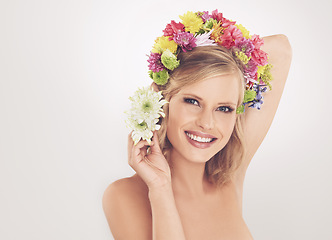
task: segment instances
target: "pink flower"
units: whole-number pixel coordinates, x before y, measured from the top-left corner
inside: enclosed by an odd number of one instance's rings
[[[185,52],[188,50],[192,50],[194,47],[198,46],[196,44],[196,39],[192,33],[184,32],[179,32],[181,33],[176,33],[174,36],[174,41],[181,46],[181,47],[184,53]]]
[[[161,62],[161,54],[157,53],[151,53],[148,60],[147,60],[149,63],[148,67],[150,68],[148,69],[154,72],[158,72],[163,70],[164,69],[165,69],[164,65]]]
[[[225,18],[224,19],[221,26],[225,28],[227,28],[232,25],[235,25],[237,23],[235,21],[233,22]]]
[[[209,15],[208,11],[202,11],[204,12],[199,12],[199,14],[202,14],[201,17],[204,23],[209,20],[209,19],[213,16]]]
[[[251,56],[251,52],[255,49],[255,47],[251,40],[249,39],[244,38],[240,40],[236,39],[234,43],[235,43],[235,47],[240,51],[244,53],[249,57]]]
[[[223,46],[229,49],[230,48],[235,45],[235,40],[241,41],[243,38],[242,32],[235,26],[234,25],[230,25],[227,29],[224,30],[224,34],[220,36],[221,44]]]
[[[164,34],[164,36],[170,36],[169,41],[173,40],[174,34],[181,32],[184,32],[185,28],[185,26],[181,23],[176,23],[173,19],[170,24],[167,24],[165,30],[163,30]]]
[[[251,54],[251,59],[253,59],[257,65],[263,66],[267,64],[268,63],[267,58],[267,53],[266,53],[260,49],[255,49]]]
[[[220,25],[224,28],[228,28],[231,25],[235,25],[236,22],[233,22],[225,18],[224,18],[222,13],[218,13],[218,12],[217,8],[216,10],[212,11],[212,13],[211,17],[219,22],[219,20],[222,24]]]
[[[212,11],[212,18],[218,21],[219,23],[219,21],[223,21],[224,18],[222,13],[218,13],[218,12],[217,8],[216,10]]]
[[[257,64],[253,61],[255,60],[250,59],[248,63],[245,66],[245,67],[244,71],[247,76],[252,79],[256,79],[257,79],[257,77],[256,75],[257,73],[257,68],[258,70]],[[256,76],[256,77],[256,78],[254,77]]]
[[[256,49],[258,49],[264,44],[264,40],[257,35],[253,35],[251,39]]]

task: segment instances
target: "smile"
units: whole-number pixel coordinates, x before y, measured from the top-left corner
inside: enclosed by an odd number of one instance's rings
[[[213,136],[208,134],[204,134],[199,132],[189,131],[191,132],[185,131],[185,133],[187,137],[188,142],[195,147],[198,148],[202,149],[207,148],[214,144],[214,140],[218,139]]]
[[[189,138],[198,142],[203,142],[207,143],[208,142],[212,142],[213,140],[213,138],[204,138],[191,134],[187,132],[186,133],[186,134]]]

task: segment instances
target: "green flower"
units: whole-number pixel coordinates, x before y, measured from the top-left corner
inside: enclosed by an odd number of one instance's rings
[[[213,25],[218,23],[218,21],[212,18],[209,19],[209,20],[204,23],[203,28],[206,32],[208,32],[212,30],[213,29]]]
[[[172,70],[173,70],[178,67],[180,63],[177,59],[177,57],[168,49],[164,51],[161,56],[161,61],[162,63],[167,69]]]
[[[150,70],[148,73],[150,78],[153,79],[153,71]]]
[[[152,74],[152,78],[155,83],[159,85],[165,85],[167,82],[169,78],[169,75],[167,70],[165,68],[164,70],[157,72],[153,72]]]
[[[218,21],[214,19],[210,18],[209,20],[204,23],[202,27],[199,31],[200,32],[197,32],[196,36],[202,34],[207,33],[205,32],[209,32],[213,29],[213,25],[218,23]]]

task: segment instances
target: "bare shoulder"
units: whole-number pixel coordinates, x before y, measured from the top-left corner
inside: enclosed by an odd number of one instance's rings
[[[105,190],[102,201],[103,209],[111,231],[115,240],[128,239],[151,239],[151,210],[148,195],[148,190],[144,182],[136,175],[118,180],[109,185]]]

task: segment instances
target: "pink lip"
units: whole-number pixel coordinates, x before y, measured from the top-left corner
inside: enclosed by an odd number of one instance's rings
[[[208,148],[213,144],[214,144],[216,138],[213,136],[208,134],[204,134],[199,132],[191,131],[185,131],[187,132],[194,135],[206,138],[213,138],[215,139],[211,142],[203,143],[205,142],[198,142],[189,138],[187,134],[185,132],[185,135],[187,139],[190,144],[197,148],[203,149]]]

